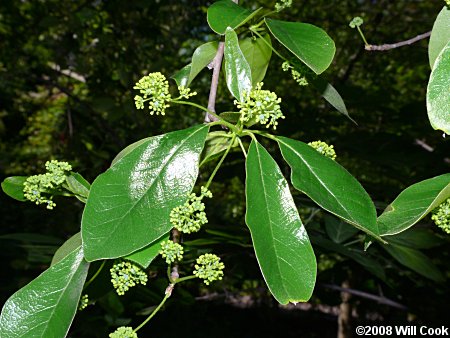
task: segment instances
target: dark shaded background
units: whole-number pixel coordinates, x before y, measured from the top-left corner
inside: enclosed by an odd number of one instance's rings
[[[172,108],[165,117],[150,117],[146,112],[134,110],[132,86],[145,72],[160,71],[169,76],[189,62],[193,51],[200,44],[217,38],[206,24],[207,1],[162,0],[26,1],[1,1],[0,13],[0,179],[12,175],[29,175],[41,172],[46,159],[53,158],[70,161],[76,170],[90,181],[109,167],[110,161],[126,145],[142,138],[201,123],[203,113],[184,107]],[[283,98],[282,108],[287,119],[276,132],[307,142],[319,139],[335,145],[339,162],[358,178],[374,200],[380,212],[404,188],[414,183],[449,171],[449,142],[429,126],[425,106],[425,91],[430,70],[427,55],[427,40],[387,52],[365,52],[356,31],[347,27],[351,18],[359,14],[365,21],[363,28],[370,43],[388,43],[407,39],[430,30],[443,1],[321,1],[294,1],[294,6],[280,15],[283,19],[312,23],[324,28],[337,44],[336,58],[325,75],[343,96],[356,125],[330,107],[313,88],[299,87],[281,71],[281,61],[274,55],[264,85]],[[212,188],[215,198],[208,206],[209,227],[189,239],[210,238],[210,243],[188,242],[191,258],[211,247],[223,257],[227,268],[225,280],[206,290],[194,283],[178,288],[165,310],[152,321],[142,336],[173,337],[181,333],[187,337],[335,337],[341,295],[323,284],[339,286],[346,280],[352,288],[390,298],[409,308],[401,310],[359,297],[352,298],[354,324],[444,324],[446,319],[448,286],[434,282],[397,263],[379,247],[373,246],[368,253],[383,269],[386,277],[375,276],[352,259],[314,242],[315,237],[329,240],[323,228],[324,213],[318,212],[307,225],[319,263],[318,283],[309,307],[280,308],[269,295],[255,260],[248,231],[244,225],[243,158],[233,153]],[[47,268],[53,253],[62,242],[78,231],[83,205],[77,201],[60,199],[54,211],[14,201],[0,194],[2,221],[0,241],[4,273],[0,277],[0,297],[3,302],[14,292]],[[116,326],[130,323],[134,326],[142,320],[142,309],[158,303],[165,287],[163,264],[158,259],[152,267],[153,274],[148,288],[136,288],[120,299],[102,284],[109,277],[103,274],[93,286],[89,296],[98,301],[76,316],[71,337],[105,337]],[[439,245],[425,252],[448,277],[448,243],[426,217],[417,227],[432,229]],[[194,100],[206,105],[211,72],[204,70],[192,86],[199,94]],[[303,219],[309,219],[317,208],[302,195],[295,194]],[[217,111],[232,109],[232,98],[221,80]],[[246,7],[273,6],[276,1],[240,1]],[[280,156],[273,146],[269,146],[278,160]],[[279,162],[285,174],[289,174],[288,168]],[[199,181],[209,176],[206,168]]]

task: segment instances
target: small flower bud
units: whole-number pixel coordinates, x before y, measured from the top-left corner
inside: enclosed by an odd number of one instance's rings
[[[167,80],[165,76],[159,72],[155,72],[143,77],[137,82],[133,88],[138,90],[142,95],[137,95],[134,97],[135,103],[137,109],[144,109],[144,103],[148,102],[149,107],[151,116],[154,114],[159,115],[165,115],[165,109],[171,106],[167,103],[171,100],[171,96],[169,92],[169,85]]]
[[[450,234],[450,198],[449,198],[438,206],[433,212],[433,214],[431,218],[435,223],[441,229],[448,234]]]
[[[161,244],[161,249],[159,252],[166,261],[167,264],[171,264],[177,260],[179,261],[182,260],[183,256],[183,248],[181,245],[170,240],[166,240],[168,241],[163,241]]]
[[[354,29],[355,28],[360,27],[364,22],[362,18],[360,17],[355,17],[350,21],[349,26]]]
[[[241,115],[240,118],[241,122],[246,123],[253,119],[269,128],[272,125],[274,130],[278,124],[278,118],[285,118],[281,111],[280,105],[281,99],[274,93],[267,90],[262,90],[263,83],[259,83],[248,93],[244,93],[245,100],[242,102],[236,101],[234,102],[240,110]]]
[[[89,301],[88,294],[84,294],[80,299],[78,307],[78,310],[81,311],[87,307],[89,303]]]
[[[281,0],[275,4],[275,10],[278,12],[282,11],[283,9],[288,8],[292,6],[292,0]]]
[[[333,160],[337,159],[336,158],[336,154],[333,145],[328,145],[327,143],[320,141],[314,141],[307,144],[323,155],[332,159]]]
[[[145,272],[138,266],[127,261],[125,261],[118,263],[114,264],[110,271],[111,277],[111,281],[118,295],[123,295],[132,287],[138,284],[146,285],[148,278]]]
[[[132,327],[122,327],[124,326],[117,328],[113,333],[109,334],[109,337],[112,338],[138,338],[136,331],[135,333]]]
[[[205,197],[211,198],[212,196],[211,192],[206,188],[202,186],[200,197],[193,193],[190,194],[188,199],[183,205],[176,207],[171,211],[170,216],[170,221],[177,230],[184,233],[190,233],[199,231],[202,225],[206,224],[208,222],[205,211],[205,206],[202,200]]]
[[[197,95],[197,92],[191,92],[190,88],[183,86],[178,86],[178,90],[180,94],[180,98],[184,98],[187,99],[193,96]]]
[[[205,284],[208,285],[212,282],[218,280],[222,280],[223,275],[224,264],[220,260],[219,256],[212,254],[205,254],[198,257],[196,261],[195,269],[193,273],[196,276],[201,279],[203,279]]]

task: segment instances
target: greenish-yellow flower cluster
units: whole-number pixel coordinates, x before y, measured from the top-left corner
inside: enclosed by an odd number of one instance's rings
[[[201,193],[198,197],[194,192],[190,194],[188,199],[183,205],[176,207],[171,211],[170,216],[170,221],[177,230],[184,233],[190,233],[199,231],[202,225],[206,224],[208,222],[205,211],[205,206],[202,201],[204,197],[212,198],[212,193],[205,187],[201,187]]]
[[[291,70],[291,74],[294,80],[301,86],[306,86],[309,84],[307,78],[298,71],[293,68],[290,64],[289,62],[285,61],[282,65],[282,70],[285,71]]]
[[[360,17],[355,17],[350,21],[349,26],[354,29],[355,28],[360,27],[364,22],[362,18]]]
[[[282,98],[278,98],[276,94],[267,90],[262,90],[263,82],[256,84],[255,88],[248,93],[244,93],[245,100],[242,102],[236,101],[234,102],[240,110],[240,121],[244,123],[254,120],[259,123],[266,126],[267,129],[272,125],[274,130],[278,124],[278,119],[283,119],[286,117],[282,114],[280,104]]]
[[[450,7],[450,0],[444,0],[447,6]]]
[[[42,204],[46,204],[47,209],[53,209],[56,205],[51,198],[53,198],[52,193],[60,187],[65,181],[66,177],[66,173],[71,171],[72,167],[66,162],[61,162],[54,160],[50,161],[47,161],[45,165],[47,172],[44,174],[35,175],[28,177],[24,183],[24,187],[23,190],[25,198],[37,205]]]
[[[310,146],[323,155],[332,159],[333,160],[337,159],[336,158],[336,154],[333,145],[329,145],[326,143],[319,140],[320,141],[316,141],[308,143],[309,147]]]
[[[109,334],[109,337],[112,338],[138,338],[136,331],[135,333],[132,327],[125,327],[124,326],[117,328],[113,333]]]
[[[178,90],[180,95],[179,99],[183,98],[187,99],[193,96],[197,95],[197,92],[191,92],[190,88],[183,86],[178,86]]]
[[[148,101],[148,107],[152,116],[154,114],[159,115],[165,115],[165,111],[170,105],[167,103],[171,100],[171,96],[169,92],[169,86],[168,82],[166,78],[163,74],[159,72],[155,72],[143,77],[136,84],[133,88],[138,90],[142,95],[136,95],[134,99],[135,103],[137,109],[144,109],[144,103]]]
[[[170,264],[176,261],[181,261],[184,253],[183,248],[181,245],[170,240],[166,240],[168,241],[163,241],[161,244],[161,249],[159,252],[166,261],[167,264]]]
[[[212,282],[218,280],[222,280],[223,275],[224,264],[220,260],[220,258],[216,255],[208,253],[200,256],[197,258],[194,272],[193,273],[197,278],[203,279],[205,284],[208,285]]]
[[[89,301],[88,294],[84,294],[80,299],[78,306],[78,310],[81,311],[87,307],[89,303]]]
[[[275,4],[275,10],[278,12],[282,11],[283,9],[288,8],[292,6],[292,0],[281,0]]]
[[[132,287],[138,284],[146,285],[148,278],[145,272],[138,266],[127,261],[122,261],[122,262],[114,264],[110,271],[111,277],[111,281],[118,295],[123,295]]]
[[[450,198],[445,201],[438,206],[433,212],[432,219],[438,227],[448,234],[450,234]]]

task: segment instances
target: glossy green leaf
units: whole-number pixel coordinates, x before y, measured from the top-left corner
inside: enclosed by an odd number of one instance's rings
[[[222,112],[224,113],[220,113],[219,116],[224,119],[224,120],[233,124],[235,124],[238,122],[241,115],[241,113],[239,112]]]
[[[437,282],[443,282],[445,279],[440,271],[427,256],[420,251],[405,246],[401,246],[396,244],[390,244],[381,246],[395,259],[401,264],[407,267],[421,275]]]
[[[82,243],[81,232],[78,232],[67,240],[68,241],[64,242],[62,246],[58,248],[53,257],[51,262],[51,266],[52,266],[58,263],[68,255],[74,251],[75,250],[82,246]]]
[[[277,139],[284,158],[292,169],[291,180],[294,187],[309,196],[313,201],[326,210],[341,218],[359,229],[380,240],[379,231],[376,220],[376,212],[375,207],[370,197],[358,181],[344,168],[334,161],[322,155],[308,145],[302,142],[283,137],[278,137]]]
[[[84,203],[86,203],[89,194],[90,186],[89,182],[83,178],[80,174],[73,172],[71,172],[66,178],[66,184],[65,188],[72,192],[78,199]]]
[[[262,9],[260,8],[253,12],[242,7],[238,5],[231,0],[221,0],[214,3],[208,8],[207,15],[207,19],[208,23],[212,30],[218,34],[223,35],[228,27],[235,29],[244,24],[254,17]]]
[[[8,177],[1,183],[1,187],[4,193],[8,195],[10,197],[14,199],[22,202],[27,200],[24,195],[23,190],[23,185],[27,178],[26,176],[11,176],[13,177]]]
[[[246,222],[250,230],[257,259],[263,275],[270,291],[277,301],[283,304],[307,301],[311,296],[316,281],[316,259],[306,231],[302,223],[287,184],[277,164],[269,154],[259,143],[252,141],[248,153],[246,164],[246,197],[247,201]]]
[[[111,163],[111,167],[113,166],[125,156],[141,145],[145,143],[148,143],[151,138],[153,137],[148,137],[135,142],[129,145],[118,153],[112,161]]]
[[[378,222],[381,235],[391,235],[399,233],[407,229],[415,224],[445,200],[450,197],[450,174],[444,174],[415,184],[402,191],[397,197],[385,210],[378,218]]]
[[[148,268],[151,263],[158,255],[161,248],[161,242],[169,239],[169,235],[167,234],[151,244],[129,255],[124,257],[126,259],[134,262],[138,264],[144,268]]]
[[[358,229],[349,225],[349,224],[341,220],[331,216],[327,215],[325,217],[325,229],[328,235],[333,241],[337,243],[341,243],[347,240],[353,236],[358,233]]]
[[[258,38],[254,39],[249,37],[239,41],[239,45],[241,50],[251,69],[252,83],[254,87],[258,82],[262,82],[264,78],[272,55],[271,42],[270,35],[266,34],[263,38]]]
[[[437,58],[430,76],[430,78],[427,89],[427,106],[428,116],[432,127],[436,130],[441,130],[450,136],[450,54],[450,41],[449,41]]]
[[[233,96],[240,101],[244,101],[243,93],[251,90],[252,86],[251,69],[240,48],[237,36],[233,29],[227,28],[225,36],[225,49],[224,53],[225,59],[225,67],[226,81],[228,88]]]
[[[123,157],[104,173],[99,176],[92,184],[88,200],[85,207],[82,220],[82,236],[86,259],[89,261],[121,257],[132,253],[152,243],[168,232],[172,228],[169,218],[170,211],[175,207],[183,203],[193,187],[198,175],[198,162],[200,154],[203,148],[208,129],[208,125],[202,125],[150,138]]]
[[[218,41],[209,42],[202,45],[197,48],[194,52],[192,58],[191,67],[188,81],[186,86],[189,86],[194,79],[203,69],[209,65],[214,58],[217,53],[218,47]]]
[[[202,153],[201,157],[200,166],[219,157],[228,147],[231,141],[231,135],[224,131],[216,131],[209,133],[206,139],[205,146]],[[232,147],[239,146],[236,139]]]
[[[349,118],[352,122],[356,123],[350,116],[347,109],[344,101],[339,93],[332,85],[322,78],[318,77],[314,79],[308,79],[312,84],[321,94],[324,99],[333,106],[336,110],[344,115]]]
[[[333,59],[336,50],[334,42],[325,31],[320,28],[310,24],[304,23],[292,22],[270,19],[266,18],[265,21],[269,29],[276,39],[282,44],[298,58],[317,74],[324,72],[330,65]]]
[[[191,71],[191,63],[185,66],[180,70],[171,76],[170,78],[174,79],[177,85],[177,86],[181,86],[188,87],[189,79]]]
[[[450,9],[444,6],[437,17],[434,23],[432,31],[429,42],[429,50],[428,48],[429,60],[431,69],[435,68],[434,67],[435,61],[438,56],[450,40]]]
[[[84,260],[81,246],[62,260],[45,271],[34,280],[11,296],[4,305],[0,318],[0,337],[17,338],[61,338],[66,336],[77,309],[78,304],[87,273],[89,264]]]

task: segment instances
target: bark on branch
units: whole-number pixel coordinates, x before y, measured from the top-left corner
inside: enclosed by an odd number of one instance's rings
[[[413,38],[403,41],[391,44],[375,45],[367,45],[365,46],[365,50],[370,51],[384,51],[393,49],[412,44],[423,39],[427,38],[431,35],[431,31],[424,33],[417,36]]]

